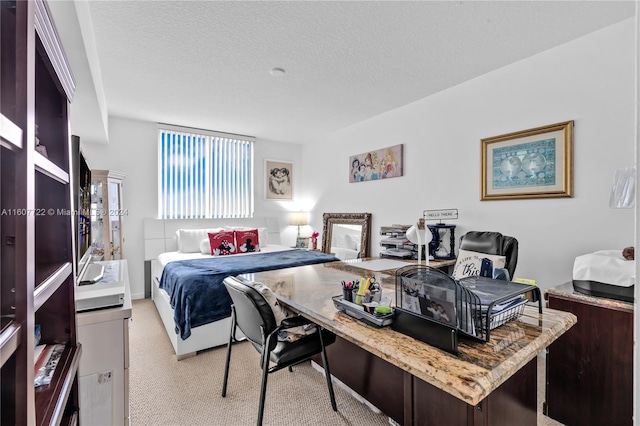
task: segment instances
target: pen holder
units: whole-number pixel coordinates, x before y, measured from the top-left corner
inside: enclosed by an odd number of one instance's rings
[[[377,302],[378,304],[381,300],[381,291],[375,291],[365,295],[358,295],[358,289],[354,289],[352,292],[352,302],[361,305],[364,303]]]
[[[354,301],[353,300],[352,295],[353,290],[343,288],[343,300],[350,302]]]

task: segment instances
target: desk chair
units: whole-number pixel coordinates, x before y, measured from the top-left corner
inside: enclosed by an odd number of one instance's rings
[[[254,288],[250,282],[246,282],[234,277],[227,277],[223,282],[230,295],[233,302],[232,309],[232,321],[227,352],[222,393],[222,397],[226,396],[227,385],[232,344],[235,339],[236,327],[240,329],[261,355],[262,380],[257,425],[262,425],[268,374],[286,367],[291,372],[291,367],[295,365],[308,360],[314,355],[321,353],[333,411],[337,411],[335,399],[325,347],[335,341],[335,334],[316,326],[318,331],[292,342],[284,341],[278,341],[278,332],[284,330],[310,323],[307,319],[301,316],[286,318],[278,325],[271,307],[263,295]],[[270,361],[276,365],[269,367]]]
[[[470,231],[460,237],[460,249],[488,254],[505,256],[505,266],[509,273],[511,279],[513,279],[518,259],[518,241],[515,237],[505,236],[499,232],[479,231]]]

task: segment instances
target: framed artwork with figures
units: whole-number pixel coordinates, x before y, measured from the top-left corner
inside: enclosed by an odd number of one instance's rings
[[[265,199],[270,200],[293,200],[293,189],[292,185],[293,179],[293,164],[289,162],[277,160],[265,160]]]
[[[519,199],[530,198],[573,197],[573,120],[550,125],[488,138],[481,139],[481,200]]]

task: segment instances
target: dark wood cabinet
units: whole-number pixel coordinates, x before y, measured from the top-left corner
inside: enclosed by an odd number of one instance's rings
[[[0,2],[0,78],[2,94],[0,102],[0,311],[2,322],[0,333],[0,351],[2,392],[0,410],[2,424],[77,424],[78,399],[77,372],[81,350],[77,342],[75,306],[74,239],[71,190],[68,108],[74,89],[73,79],[46,4],[42,1],[4,1]],[[64,350],[59,360],[50,384],[34,387],[35,327],[40,326],[41,344],[64,344]]]
[[[550,346],[547,355],[547,374],[545,414],[551,418],[568,425],[631,425],[633,412],[633,304],[573,293],[572,286],[569,284],[549,291],[545,294],[550,308],[571,312],[577,316],[577,324]]]
[[[537,362],[535,358],[529,362],[476,406],[471,405],[456,397],[416,377],[344,339],[337,337],[336,342],[327,348],[328,360],[332,375],[401,425],[489,425],[493,426],[536,425],[537,419],[537,393],[530,390],[537,387]],[[322,366],[321,356],[316,356],[313,360]]]

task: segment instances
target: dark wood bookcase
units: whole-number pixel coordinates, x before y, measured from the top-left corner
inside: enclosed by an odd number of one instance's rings
[[[0,306],[1,322],[0,337],[1,423],[23,425],[78,424],[78,401],[77,372],[81,350],[77,342],[75,302],[74,237],[72,209],[72,179],[68,109],[75,90],[75,84],[47,5],[43,0],[17,1],[1,0],[0,5],[0,238]],[[49,385],[34,387],[34,329],[37,324],[41,329],[41,344],[64,344],[65,349]],[[35,148],[37,141],[46,148],[46,154]]]

